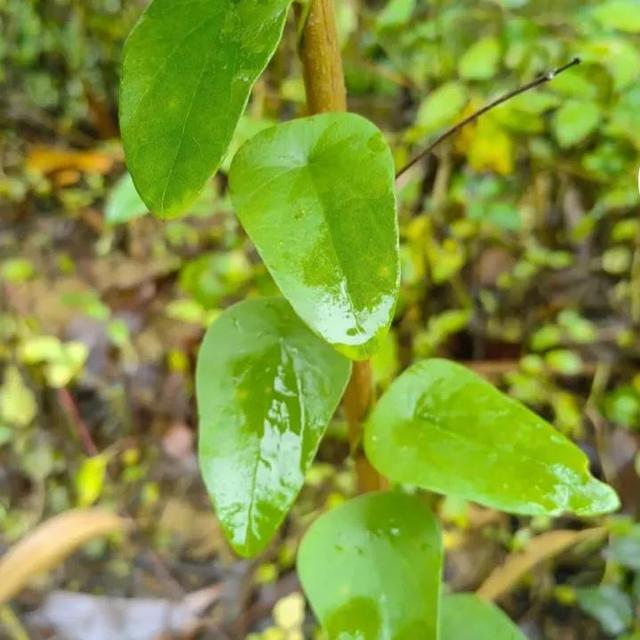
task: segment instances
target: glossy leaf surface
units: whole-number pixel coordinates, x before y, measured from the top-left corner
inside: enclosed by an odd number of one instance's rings
[[[280,40],[290,0],[153,0],[132,32],[126,44],[121,88],[120,121],[127,162],[138,191],[151,211],[162,218],[185,212],[218,167],[226,151],[253,84],[265,67]]]
[[[587,458],[583,452],[544,420],[519,403],[499,391],[488,382],[465,367],[446,360],[432,359],[417,363],[402,374],[392,385],[375,408],[366,428],[365,446],[369,459],[380,472],[395,482],[411,483],[441,493],[455,495],[504,511],[531,515],[546,514],[553,515],[568,511],[584,516],[606,513],[618,507],[618,500],[614,490],[589,475]]]
[[[442,546],[438,523],[428,508],[418,497],[394,492],[367,494],[354,499],[320,517],[312,526],[301,543],[298,558],[298,572],[305,592],[318,618],[332,640],[436,640],[437,635]]]
[[[302,319],[318,334],[352,358],[365,358],[376,349],[378,341],[388,331],[398,294],[399,278],[398,233],[394,187],[394,166],[390,151],[381,133],[372,123],[357,115],[332,113],[291,121],[261,132],[244,145],[235,157],[230,172],[231,195],[241,221],[282,292]]]
[[[443,597],[441,604],[440,633],[440,640],[526,640],[525,636],[503,611],[494,605],[479,598],[472,594],[454,594]]]
[[[300,489],[326,427],[342,395],[350,374],[350,363],[310,331],[297,317],[283,299],[275,298],[242,302],[225,311],[208,329],[199,352],[196,379],[199,420],[199,452],[201,471],[226,535],[235,550],[245,556],[255,555],[268,543],[285,516]]]

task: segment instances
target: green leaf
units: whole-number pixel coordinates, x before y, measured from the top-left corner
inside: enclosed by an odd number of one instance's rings
[[[114,186],[108,196],[105,207],[105,219],[108,225],[112,225],[124,223],[146,214],[148,210],[137,191],[132,178],[130,174],[126,172]]]
[[[141,198],[137,191],[131,175],[126,172],[114,186],[107,198],[105,206],[105,219],[108,225],[122,224],[142,216],[148,213],[148,208]],[[186,211],[190,214],[202,216],[211,214],[215,205],[216,192],[207,185],[198,195]],[[172,223],[176,225],[180,223]]]
[[[391,28],[399,27],[409,22],[416,8],[417,0],[389,0],[384,8],[379,14],[375,25],[381,30]]]
[[[629,628],[633,621],[633,607],[630,597],[615,585],[602,585],[602,586],[586,588],[576,590],[577,601],[581,609],[601,623],[603,629],[609,634],[614,635],[620,634]]]
[[[399,257],[393,158],[381,132],[369,121],[354,114],[330,113],[292,121],[261,132],[242,147],[235,157],[230,174],[231,196],[241,221],[279,287],[300,317],[319,335],[352,358],[365,358],[375,351],[391,322],[399,288]]]
[[[367,494],[354,499],[320,517],[312,526],[301,543],[298,558],[298,573],[305,592],[316,615],[328,633],[330,640],[437,640],[442,544],[438,523],[425,504],[417,497],[394,492]]]
[[[581,142],[595,130],[599,123],[601,118],[601,113],[596,103],[586,101],[570,100],[563,104],[554,115],[553,124],[555,136],[561,146],[566,148],[572,146]]]
[[[306,328],[283,299],[274,298],[245,301],[226,310],[208,329],[199,352],[196,379],[199,420],[199,452],[201,471],[226,535],[235,550],[243,556],[255,555],[269,542],[297,496],[327,425],[340,400],[350,375],[350,363]]]
[[[10,258],[0,263],[0,278],[11,283],[19,283],[27,281],[35,275],[35,269],[33,263],[29,260],[25,258],[16,257],[14,258]]]
[[[640,9],[637,0],[611,0],[607,2],[599,3],[597,7],[593,9],[593,14],[596,19],[603,27],[631,33],[636,33],[640,32]]]
[[[555,515],[569,511],[585,517],[612,511],[618,507],[618,498],[611,488],[592,477],[588,471],[588,460],[582,451],[545,421],[465,367],[443,359],[431,359],[414,364],[394,382],[374,409],[365,430],[365,446],[369,460],[378,470],[394,482],[409,483],[437,492],[462,497],[496,509],[527,515]]]
[[[416,120],[416,124],[427,134],[453,123],[454,119],[460,115],[468,99],[467,89],[462,83],[451,81],[439,87],[429,95],[419,108]]]
[[[441,616],[440,620],[441,630],[439,640],[527,640],[524,635],[502,610],[494,605],[471,594],[455,594],[443,597],[441,604]]]
[[[5,371],[2,385],[0,387],[0,422],[5,422],[18,427],[26,427],[34,420],[37,414],[37,403],[34,395],[32,391],[25,383],[19,369],[15,366],[8,366]]]
[[[75,477],[75,484],[77,495],[78,506],[83,507],[87,507],[95,503],[100,497],[103,491],[105,482],[107,467],[109,460],[109,455],[105,454],[99,454],[85,459],[82,463]]]
[[[485,80],[494,76],[497,70],[501,52],[499,41],[493,37],[486,37],[478,40],[463,54],[459,61],[458,68],[459,74],[462,78],[476,80]]]
[[[142,16],[126,43],[121,88],[120,119],[127,164],[139,192],[151,211],[160,217],[170,217],[185,212],[222,161],[255,80],[265,68],[280,40],[290,0],[154,0]]]
[[[608,557],[623,566],[640,573],[640,525],[635,525],[629,532],[624,535],[618,535],[613,537],[608,550]]]

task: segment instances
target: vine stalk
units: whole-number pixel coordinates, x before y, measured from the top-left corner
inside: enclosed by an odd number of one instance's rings
[[[299,7],[298,18],[303,21],[299,53],[302,64],[308,111],[312,114],[327,112],[347,111],[347,104],[342,63],[337,33],[333,0],[309,0],[310,4],[306,12]],[[369,359],[361,362],[354,362],[352,373],[343,401],[343,405],[349,428],[349,444],[356,467],[358,491],[363,492],[379,489],[383,486],[384,481],[367,460],[361,445],[362,435],[362,426],[373,401],[373,383],[371,365]]]

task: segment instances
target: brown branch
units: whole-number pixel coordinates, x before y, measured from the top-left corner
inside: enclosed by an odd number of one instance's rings
[[[342,64],[337,34],[333,0],[312,0],[306,19],[303,12],[299,11],[298,18],[304,21],[300,46],[300,56],[302,63],[308,109],[311,114],[326,112],[346,111],[347,105]],[[373,385],[370,361],[353,362],[352,374],[343,401],[343,406],[349,425],[349,441],[352,456],[355,462],[358,488],[359,492],[381,488],[383,480],[367,460],[361,445],[362,435],[362,424],[370,408],[373,398]]]
[[[342,63],[338,40],[333,0],[310,0],[311,3],[302,32],[300,50],[308,109],[311,114],[326,112],[346,111],[347,107]]]
[[[425,157],[431,154],[437,146],[455,134],[463,128],[491,110],[517,96],[551,81],[558,75],[570,68],[581,63],[580,57],[575,57],[572,61],[554,70],[544,74],[524,85],[505,94],[494,100],[450,128],[443,133],[437,138],[425,149],[412,158],[408,163],[397,172],[396,179],[403,175],[408,170]]]

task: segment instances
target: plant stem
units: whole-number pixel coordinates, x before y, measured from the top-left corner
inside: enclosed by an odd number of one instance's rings
[[[312,114],[347,110],[346,94],[342,64],[338,40],[333,0],[309,0],[311,3],[306,14],[300,10],[298,14],[299,19],[306,19],[303,26],[299,52],[302,63],[308,111]],[[373,384],[370,360],[362,362],[354,362],[351,378],[344,396],[343,405],[349,427],[349,441],[351,453],[355,461],[358,491],[363,492],[381,488],[383,480],[367,460],[361,447],[362,425],[373,400]]]
[[[342,63],[338,40],[333,0],[309,0],[310,5],[302,31],[300,50],[308,109],[311,114],[326,112],[347,111],[347,106]]]
[[[533,80],[528,83],[508,92],[484,106],[443,133],[430,144],[427,148],[423,150],[414,157],[402,168],[396,174],[397,179],[422,159],[432,153],[435,148],[445,140],[454,135],[461,129],[489,111],[498,106],[517,96],[552,80],[561,73],[581,62],[580,58],[575,57],[572,61],[552,71],[546,73]]]

